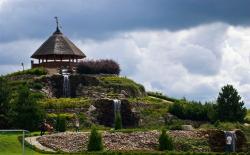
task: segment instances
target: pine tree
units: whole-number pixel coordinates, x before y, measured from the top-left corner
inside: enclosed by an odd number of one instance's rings
[[[41,122],[45,115],[43,109],[37,104],[36,99],[31,93],[28,87],[26,86],[22,86],[18,89],[17,94],[17,96],[14,101],[14,109],[13,123],[14,127],[22,129],[24,129],[32,131],[37,130],[39,127],[40,122]]]
[[[218,119],[221,121],[228,121],[235,122],[237,121],[242,122],[244,119],[246,115],[247,111],[245,107],[243,107],[245,102],[241,101],[241,97],[238,93],[236,89],[231,85],[227,85],[223,87],[222,88],[217,99],[217,111]]]
[[[89,139],[88,145],[87,147],[88,151],[99,151],[103,150],[103,148],[102,137],[100,133],[98,133],[97,129],[94,127],[92,127],[91,132]]]
[[[159,138],[159,149],[160,151],[169,150],[173,150],[173,142],[171,137],[167,134],[165,129],[163,129],[161,134]]]

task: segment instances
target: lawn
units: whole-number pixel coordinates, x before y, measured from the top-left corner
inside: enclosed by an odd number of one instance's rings
[[[22,154],[22,146],[20,142],[18,140],[18,136],[22,134],[15,133],[17,134],[6,134],[0,133],[0,155],[18,155]],[[25,147],[26,155],[40,155],[40,153],[37,153],[27,147]]]

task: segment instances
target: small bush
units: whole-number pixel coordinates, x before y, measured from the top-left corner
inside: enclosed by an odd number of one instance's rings
[[[97,129],[94,127],[92,127],[91,132],[89,139],[88,145],[87,147],[88,151],[99,151],[103,150],[103,148],[102,137],[100,133],[98,133]]]
[[[117,112],[115,116],[115,130],[122,129],[122,121],[121,114]]]
[[[169,150],[173,150],[173,141],[171,137],[165,132],[167,131],[163,129],[161,134],[159,138],[159,149],[160,151]]]
[[[87,61],[81,62],[77,67],[77,72],[80,74],[115,74],[119,75],[120,71],[120,68],[118,63],[112,60],[89,60]]]
[[[66,130],[66,118],[60,115],[57,115],[56,122],[56,131],[61,132],[65,132]]]

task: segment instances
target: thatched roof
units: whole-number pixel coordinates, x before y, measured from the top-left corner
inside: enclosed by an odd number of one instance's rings
[[[87,56],[75,45],[65,36],[61,33],[61,32],[57,27],[57,29],[53,34],[53,35],[48,38],[38,49],[31,57],[32,58],[40,59],[45,58],[49,59],[58,58],[66,59],[70,58],[74,58],[81,59]]]

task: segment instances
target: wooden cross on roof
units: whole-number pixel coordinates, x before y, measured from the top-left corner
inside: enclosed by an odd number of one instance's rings
[[[59,18],[56,16],[54,17],[56,20],[57,30],[59,27]]]

